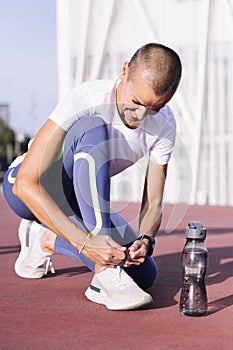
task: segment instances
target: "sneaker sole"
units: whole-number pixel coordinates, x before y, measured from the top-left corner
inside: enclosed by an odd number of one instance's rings
[[[87,299],[95,303],[101,304],[106,306],[107,309],[115,311],[120,311],[138,309],[143,309],[149,306],[153,301],[152,297],[148,294],[149,295],[145,296],[144,300],[140,301],[137,302],[132,304],[122,305],[122,302],[116,302],[109,298],[105,295],[104,296],[99,293],[95,291],[89,287],[85,292],[85,297],[86,295]]]

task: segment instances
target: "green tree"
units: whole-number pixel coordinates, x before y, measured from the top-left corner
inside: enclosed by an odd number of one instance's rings
[[[15,142],[15,135],[13,130],[7,126],[7,125],[0,117],[0,170],[4,170],[2,169],[5,168],[7,160],[7,145],[11,144],[13,149],[13,147]]]

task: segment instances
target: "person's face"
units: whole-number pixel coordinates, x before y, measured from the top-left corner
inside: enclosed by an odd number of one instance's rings
[[[133,129],[138,127],[143,119],[148,115],[153,115],[157,114],[162,107],[171,99],[171,94],[163,96],[156,96],[151,86],[147,82],[146,77],[146,73],[142,69],[138,68],[131,80],[128,76],[128,70],[129,72],[128,62],[126,62],[122,68],[121,77],[121,82],[117,89],[117,104],[120,115],[122,120],[126,126]]]

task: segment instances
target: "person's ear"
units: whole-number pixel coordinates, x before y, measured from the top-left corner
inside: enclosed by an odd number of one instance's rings
[[[129,64],[129,62],[125,62],[122,68],[120,77],[121,77],[122,80],[127,80],[128,76]]]

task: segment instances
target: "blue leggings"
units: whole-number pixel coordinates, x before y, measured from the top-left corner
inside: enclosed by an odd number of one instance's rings
[[[100,117],[91,116],[93,117],[83,117],[76,121],[67,133],[63,145],[62,151],[48,172],[41,179],[42,184],[63,212],[77,225],[85,232],[91,232],[95,234],[110,235],[119,245],[130,246],[131,242],[137,238],[137,234],[133,228],[118,214],[110,209],[110,170],[111,160],[109,154],[109,144],[107,127]],[[16,214],[23,218],[30,220],[38,220],[30,211],[12,192],[12,187],[20,165],[9,168],[4,178],[3,185],[4,194],[10,206]],[[144,289],[149,288],[153,283],[156,277],[156,266],[152,257],[146,257],[145,262],[139,266],[131,267],[125,269],[128,274],[134,279],[136,283]],[[78,252],[72,245],[61,237],[57,236],[55,243],[55,253],[76,259],[84,263],[90,270],[94,271],[94,263],[83,255]]]

